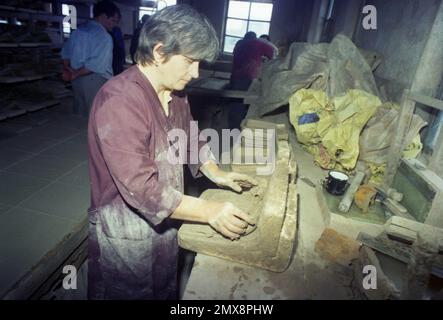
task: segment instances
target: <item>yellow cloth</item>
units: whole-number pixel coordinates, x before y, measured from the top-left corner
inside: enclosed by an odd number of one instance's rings
[[[355,167],[359,153],[359,137],[362,130],[367,121],[373,116],[381,102],[378,97],[361,90],[352,89],[347,91],[345,95],[329,98],[324,91],[308,89],[300,89],[289,99],[290,111],[290,122],[294,126],[297,136],[297,140],[301,143],[307,146],[306,150],[313,154],[317,163],[322,167],[327,169],[338,168],[346,170],[351,170]],[[308,113],[315,113],[319,116],[319,121],[313,123],[299,124],[299,118]]]

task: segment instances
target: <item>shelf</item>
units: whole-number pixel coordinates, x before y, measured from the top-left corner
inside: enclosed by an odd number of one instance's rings
[[[16,43],[0,43],[0,48],[17,48],[20,46]]]
[[[15,8],[0,5],[0,11],[4,16],[8,17],[12,17],[21,19],[25,19],[29,17],[42,19],[43,17],[47,21],[51,21],[62,22],[65,17],[64,15],[57,15],[53,13],[49,12],[32,10]],[[77,23],[81,23],[85,21],[90,19],[89,17],[85,17],[77,16]]]
[[[4,10],[13,11],[29,13],[41,13],[48,14],[49,12],[44,11],[40,10],[36,10],[21,8],[14,7],[10,6],[0,5],[0,10]]]
[[[53,76],[57,75],[59,73],[52,73],[50,74],[42,75],[38,75],[22,77],[16,77],[4,76],[0,76],[0,83],[7,84],[12,84],[17,83],[28,82],[32,81],[39,80]]]
[[[0,120],[9,119],[17,117],[28,113],[33,112],[49,107],[56,105],[60,103],[60,101],[55,99],[51,100],[43,101],[39,102],[23,101],[16,101],[17,105],[10,109],[5,110],[0,112]]]
[[[22,108],[28,112],[33,112],[52,106],[60,103],[60,101],[56,100],[47,100],[49,101],[35,102],[37,103],[27,102],[23,102],[23,105],[20,105],[20,108]]]
[[[14,107],[14,108],[6,110],[0,112],[0,117],[3,119],[14,118],[14,117],[22,115],[26,113],[27,111],[18,107]]]
[[[33,48],[46,47],[50,47],[54,44],[50,43],[0,43],[0,48]]]

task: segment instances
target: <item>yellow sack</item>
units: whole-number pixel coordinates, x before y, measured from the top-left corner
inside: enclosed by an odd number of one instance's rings
[[[423,145],[421,141],[420,134],[417,134],[409,145],[404,149],[402,154],[403,158],[408,159],[416,158],[420,153],[423,147]]]
[[[322,122],[323,127],[330,125],[329,121],[325,122],[324,114],[327,114],[326,110],[331,107],[327,105],[328,101],[326,93],[320,90],[301,89],[289,98],[290,110],[290,122],[294,127],[297,134],[297,139],[300,143],[308,145],[317,143],[321,141],[321,137],[318,133],[317,122],[303,124],[299,125],[299,118],[306,114],[316,113],[320,118],[320,122]]]
[[[322,157],[320,152],[323,148],[308,148],[313,154],[320,166],[324,168],[332,168],[339,164],[344,170],[351,170],[355,167],[359,153],[359,137],[362,130],[367,121],[373,116],[381,102],[378,97],[361,90],[348,90],[345,95],[329,98],[323,91],[307,89],[300,89],[289,99],[290,111],[290,122],[294,127],[297,135],[297,139],[301,144],[312,145],[321,144],[329,155],[331,162],[326,164],[324,154]],[[314,122],[308,122],[317,119],[312,114],[318,115],[318,120]]]

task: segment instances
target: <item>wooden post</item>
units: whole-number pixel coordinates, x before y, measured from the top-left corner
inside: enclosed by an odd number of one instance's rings
[[[439,177],[443,179],[443,128],[440,128],[440,131],[438,136],[436,140],[435,148],[432,154],[432,156],[430,160],[429,167],[430,170],[435,172]]]
[[[397,171],[398,167],[404,147],[404,139],[407,131],[411,124],[412,118],[416,103],[409,98],[409,90],[404,90],[402,98],[401,107],[400,112],[398,118],[398,125],[394,136],[392,140],[391,145],[389,152],[387,166],[383,186],[384,190],[387,190],[392,185],[394,178]]]

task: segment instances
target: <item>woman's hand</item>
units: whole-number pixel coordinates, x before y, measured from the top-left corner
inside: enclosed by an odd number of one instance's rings
[[[256,224],[255,223],[254,219],[231,203],[227,202],[220,202],[196,198],[189,196],[183,195],[182,201],[177,208],[171,215],[169,218],[204,223],[208,223],[211,227],[224,236],[233,240],[237,239],[246,232],[247,226]]]
[[[247,189],[257,185],[257,181],[251,177],[247,175],[234,172],[227,172],[219,169],[216,163],[212,161],[207,162],[201,168],[202,173],[219,186],[222,187],[228,187],[237,192],[241,192],[243,189]]]
[[[232,203],[227,202],[218,204],[216,209],[208,212],[208,224],[218,232],[227,237],[233,240],[239,239],[241,235],[245,233],[247,228],[249,224],[254,225],[255,223],[253,219],[247,214],[242,211],[233,205]]]

